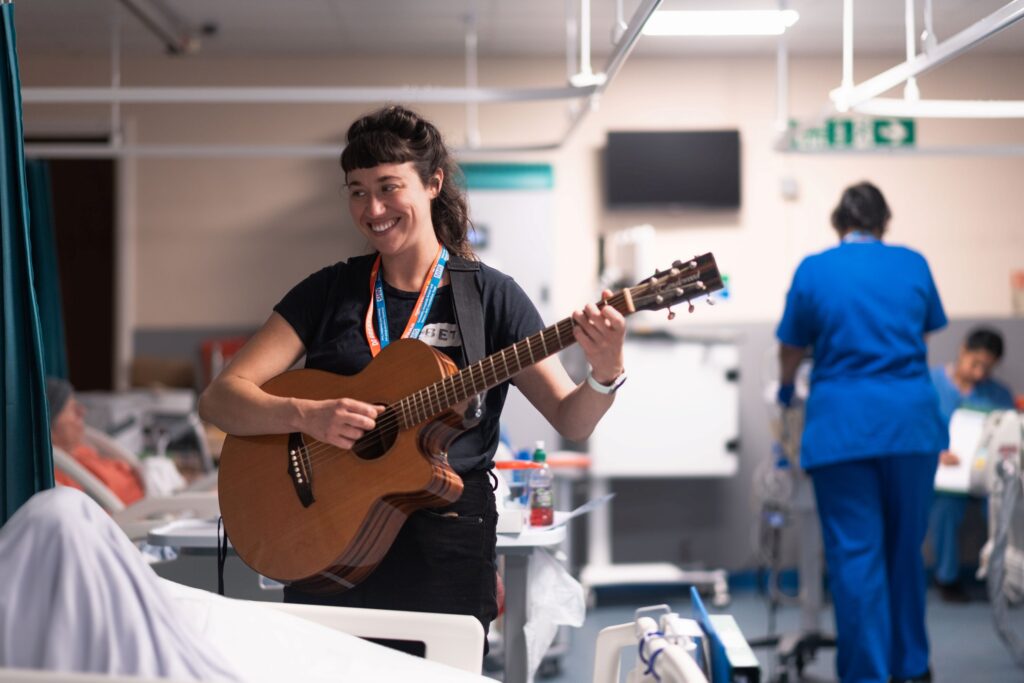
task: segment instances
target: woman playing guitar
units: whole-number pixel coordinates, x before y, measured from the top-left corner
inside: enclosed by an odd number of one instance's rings
[[[341,158],[352,219],[375,253],[325,267],[295,286],[275,307],[270,317],[201,396],[200,415],[233,436],[301,433],[346,451],[374,425],[383,407],[348,397],[314,400],[273,395],[260,387],[289,368],[305,354],[305,366],[348,376],[361,372],[392,339],[416,337],[450,357],[460,368],[466,365],[446,263],[450,258],[474,259],[467,237],[469,222],[465,197],[455,178],[457,168],[436,127],[402,106],[388,106],[352,123]],[[367,578],[343,593],[312,594],[288,585],[285,601],[476,615],[486,629],[496,614],[495,530],[496,510],[489,472],[498,440],[498,422],[508,387],[507,382],[487,392],[481,422],[450,444],[447,460],[465,484],[460,499],[447,507],[417,510],[409,516],[382,561]],[[525,369],[512,379],[518,388],[561,434],[572,440],[586,439],[613,401],[613,391],[623,376],[624,317],[613,307],[589,305],[573,314],[575,340],[582,346],[592,370],[588,380],[576,386],[553,355]],[[533,304],[511,278],[481,263],[478,278],[484,314],[486,354],[494,353],[545,327]]]

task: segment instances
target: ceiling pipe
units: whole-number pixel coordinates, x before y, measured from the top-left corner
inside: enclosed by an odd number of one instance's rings
[[[611,40],[613,44],[620,40],[627,27],[627,24],[624,18],[623,0],[615,0],[615,19],[611,34]]]
[[[117,102],[123,104],[315,104],[370,103],[398,100],[413,103],[461,104],[471,102],[484,103],[543,101],[580,98],[596,92],[597,86],[520,89],[498,88],[472,88],[417,86],[397,86],[393,87],[147,87],[103,88],[37,87],[22,89],[22,101],[28,104],[101,104]]]
[[[788,88],[789,84],[788,49],[788,39],[785,31],[777,37],[776,72],[776,117],[775,126],[777,134],[784,134],[789,128]],[[778,0],[778,7],[780,12],[788,9],[788,0]]]
[[[566,30],[565,34],[566,42],[566,78],[567,82],[578,72],[579,68],[576,58],[576,45],[579,33],[579,28],[575,11],[575,0],[565,0],[565,26]]]
[[[846,93],[852,89],[854,84],[853,77],[853,0],[843,0],[842,45],[842,78],[839,92]],[[844,103],[837,103],[836,106],[839,111],[846,111],[848,107]]]
[[[934,30],[933,17],[933,7],[932,0],[925,0],[924,7],[924,20],[925,30],[923,36],[924,52],[929,53],[937,46],[938,42],[937,36]]]
[[[1005,119],[1024,118],[1024,101],[992,100],[930,100],[924,99],[912,100],[889,98],[874,98],[855,107],[854,111],[867,115],[902,118],[948,118],[971,119]]]
[[[916,52],[915,45],[916,36],[915,25],[915,5],[914,0],[905,0],[905,27],[906,61],[909,62],[913,60]],[[920,92],[915,77],[912,76],[907,79],[904,90],[904,98],[908,100],[916,100],[920,98]]]
[[[570,77],[569,81],[573,86],[580,87],[602,84],[605,80],[605,74],[593,72],[591,61],[591,0],[580,0],[579,25],[579,71]]]
[[[465,52],[466,86],[467,90],[475,90],[478,86],[478,44],[477,17],[474,9],[466,18]],[[466,102],[466,145],[471,148],[477,148],[482,143],[479,128],[479,117],[478,104],[474,102]]]
[[[121,11],[115,6],[111,28],[111,88],[116,89],[121,86]],[[122,144],[122,128],[121,105],[113,101],[110,106],[110,136],[115,146]]]
[[[201,45],[198,36],[194,30],[190,29],[185,21],[176,15],[164,4],[158,0],[119,0],[120,4],[139,20],[142,24],[163,43],[168,54],[175,55],[194,54],[198,52]]]

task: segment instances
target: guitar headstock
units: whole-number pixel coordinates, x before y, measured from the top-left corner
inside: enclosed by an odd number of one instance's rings
[[[669,307],[684,301],[689,303],[689,311],[693,311],[692,299],[707,295],[724,287],[713,254],[707,253],[685,261],[675,261],[669,269],[658,271],[651,277],[627,290],[635,310],[657,310]]]

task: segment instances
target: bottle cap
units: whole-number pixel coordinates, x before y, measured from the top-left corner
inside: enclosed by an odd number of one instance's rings
[[[529,451],[525,449],[521,449],[516,453],[515,458],[517,460],[531,460],[531,455]]]
[[[546,462],[546,453],[544,450],[544,441],[537,441],[535,450],[533,454],[533,462]]]

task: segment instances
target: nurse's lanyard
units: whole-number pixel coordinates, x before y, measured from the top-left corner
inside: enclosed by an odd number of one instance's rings
[[[870,233],[861,231],[852,231],[842,238],[842,243],[860,243],[875,242],[879,241],[878,237]]]
[[[371,271],[370,280],[372,298],[366,314],[364,329],[371,353],[374,357],[390,343],[389,331],[382,279],[380,272],[381,256],[378,254]],[[416,339],[420,336],[442,278],[445,266],[449,255],[445,246],[440,244],[438,253],[424,281],[418,298],[401,338]],[[379,340],[374,328],[373,318],[375,308],[380,330]]]

